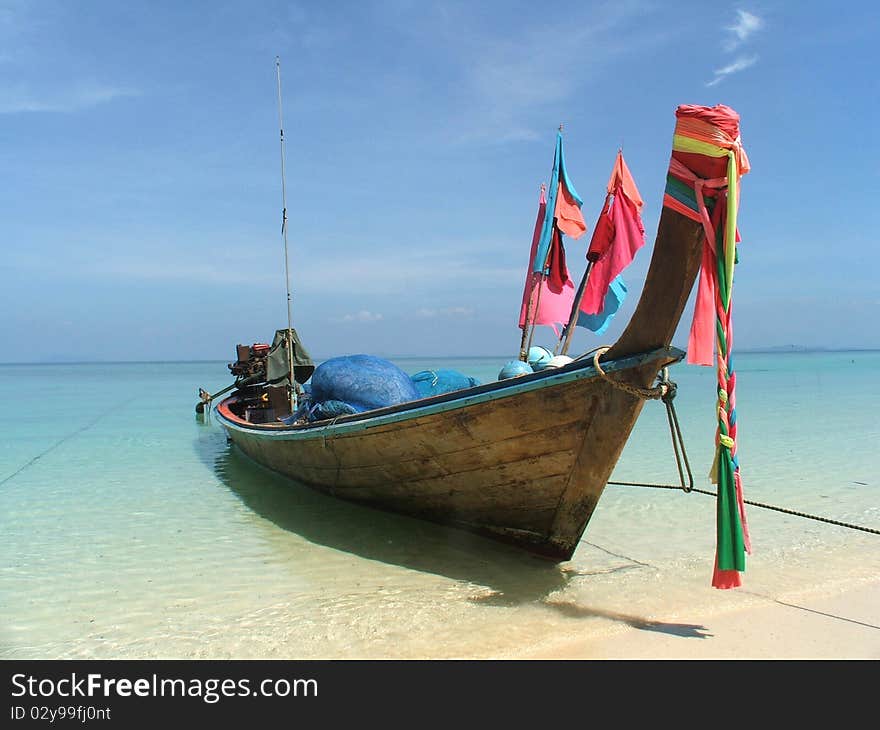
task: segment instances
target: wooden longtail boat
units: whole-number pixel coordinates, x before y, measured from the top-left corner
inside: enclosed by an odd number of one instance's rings
[[[660,218],[650,266],[637,308],[618,340],[599,356],[577,358],[563,366],[393,406],[309,423],[286,424],[273,418],[270,398],[263,397],[263,413],[255,420],[241,389],[218,404],[214,411],[233,444],[259,464],[336,497],[480,533],[561,562],[572,557],[646,400],[637,390],[652,388],[662,370],[686,355],[670,345],[701,265],[706,235],[698,216],[689,216],[666,204]]]

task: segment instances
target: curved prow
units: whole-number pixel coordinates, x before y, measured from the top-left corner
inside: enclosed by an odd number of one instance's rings
[[[706,232],[698,211],[697,196],[703,196],[711,206],[717,182],[726,186],[729,157],[735,157],[740,165],[745,158],[739,143],[739,114],[724,105],[709,107],[683,105],[676,110],[677,123],[674,135],[666,192],[650,267],[638,305],[627,327],[603,359],[613,359],[669,346],[676,331],[702,261]],[[672,170],[686,170],[694,175],[699,193],[683,189]],[[719,147],[726,148],[721,156],[716,153]]]
[[[748,162],[739,140],[739,115],[727,106],[708,107],[679,105],[662,211],[649,272],[641,296],[631,320],[615,344],[601,358],[608,361],[670,347],[700,267],[720,225],[725,205],[736,206],[736,184],[727,192],[728,180],[748,170]],[[612,381],[617,380],[644,387],[651,386],[660,368],[676,359],[671,351],[665,363],[657,360],[619,373],[605,381],[593,404],[594,411],[556,513],[548,541],[555,558],[570,559],[586,527],[645,401]],[[732,243],[722,253],[734,256],[735,216],[725,219],[734,229],[725,231],[724,240]],[[715,324],[708,317],[699,324]],[[700,294],[713,298],[711,293],[701,290]],[[606,458],[595,458],[601,452]]]
[[[663,208],[651,262],[643,290],[635,311],[626,328],[603,359],[614,359],[669,346],[677,328],[698,272],[702,257],[704,232],[701,224],[691,220],[668,208]]]

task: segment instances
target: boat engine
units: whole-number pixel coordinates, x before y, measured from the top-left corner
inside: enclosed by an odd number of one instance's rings
[[[233,363],[228,363],[228,367],[232,375],[236,378],[235,382],[236,394],[241,404],[246,411],[254,410],[262,411],[269,407],[268,396],[266,390],[268,355],[271,346],[265,343],[255,343],[251,345],[238,344],[236,348],[237,360]]]
[[[249,346],[240,344],[236,345],[237,362],[228,364],[229,371],[239,380],[248,379],[254,382],[265,381],[267,370],[267,359],[270,346],[264,343],[255,343]]]

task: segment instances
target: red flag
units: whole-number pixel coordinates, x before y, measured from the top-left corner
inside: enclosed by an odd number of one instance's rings
[[[612,281],[631,263],[636,253],[645,244],[645,235],[640,213],[643,202],[620,151],[619,150],[608,186],[606,200],[594,232],[587,258],[594,263],[580,308],[586,314],[601,314],[605,298]]]

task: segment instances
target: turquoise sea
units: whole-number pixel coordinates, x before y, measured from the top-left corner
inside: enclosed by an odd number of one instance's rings
[[[741,589],[720,592],[710,586],[714,546],[714,499],[700,493],[608,485],[574,559],[556,566],[479,537],[336,500],[264,470],[234,451],[216,421],[195,416],[198,387],[216,391],[229,383],[226,362],[0,365],[0,395],[12,408],[0,429],[0,658],[380,658],[511,657],[547,653],[575,637],[604,636],[628,627],[685,634],[696,629],[676,622],[686,604],[690,615],[732,610],[753,602],[796,599],[801,594],[833,593],[880,575],[880,535],[758,507],[747,507],[753,547]],[[880,423],[876,405],[880,352],[738,354],[739,451],[746,499],[880,530],[880,490],[876,462]],[[697,486],[707,490],[715,427],[714,370],[679,364],[670,373],[680,387],[676,404]],[[654,401],[646,406],[612,479],[670,484],[678,480],[663,407]],[[449,366],[486,381],[496,379],[505,357],[458,360],[396,359],[407,372]]]

